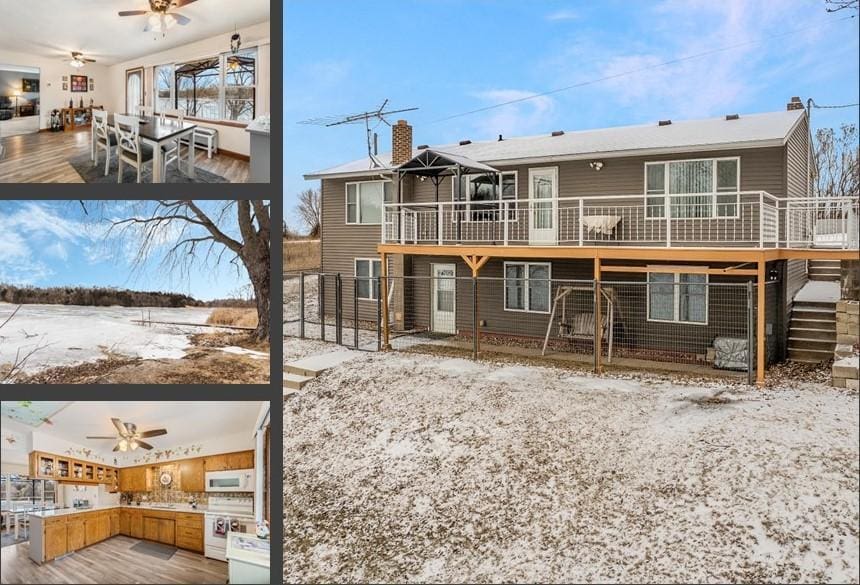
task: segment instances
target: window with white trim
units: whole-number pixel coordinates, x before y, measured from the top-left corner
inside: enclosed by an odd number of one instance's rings
[[[392,183],[388,181],[378,180],[374,181],[354,182],[346,183],[346,223],[357,225],[377,225],[382,223],[383,211],[383,203],[392,203],[393,195]]]
[[[256,110],[257,48],[247,48],[235,54],[229,52],[187,62],[157,65],[153,70],[155,94],[153,102],[156,113],[171,109],[179,109],[188,117],[207,120],[249,122],[255,118]]]
[[[362,300],[377,300],[379,297],[379,284],[378,277],[380,276],[381,262],[379,259],[362,259],[356,258],[354,271],[355,281],[355,285],[357,288],[357,297]]]
[[[502,207],[498,202],[503,201],[510,201],[515,202],[517,198],[517,171],[508,171],[497,174],[492,173],[482,174],[469,174],[461,176],[461,201],[467,202],[465,209],[465,218],[469,221],[497,221],[501,216],[500,211]],[[516,220],[516,203],[510,203],[508,215],[510,220]],[[452,181],[452,200],[456,201],[457,195],[455,181]]]
[[[685,160],[645,163],[645,200],[647,218],[665,218],[666,214],[665,204],[667,195],[671,206],[671,217],[676,218],[732,218],[738,216],[739,181],[739,157],[726,158]]]
[[[666,273],[648,272],[648,321],[671,322],[704,325],[708,323],[708,275],[693,273]]]
[[[504,262],[504,309],[508,311],[518,311],[542,313],[548,313],[550,309],[550,291],[551,267],[550,263]]]

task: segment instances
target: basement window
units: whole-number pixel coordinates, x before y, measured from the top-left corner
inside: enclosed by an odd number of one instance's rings
[[[379,259],[357,259],[355,261],[355,284],[358,298],[362,300],[377,300],[379,297],[379,283],[378,278],[380,274],[381,262]]]
[[[676,273],[663,273],[649,272],[647,291],[648,321],[679,323],[701,325],[708,325],[708,274]]]
[[[504,310],[509,311],[544,313],[550,313],[551,263],[534,263],[504,262]]]

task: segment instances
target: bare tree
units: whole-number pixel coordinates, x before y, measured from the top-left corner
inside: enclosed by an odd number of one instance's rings
[[[815,197],[843,197],[856,196],[860,190],[860,146],[858,146],[858,130],[855,124],[843,124],[838,134],[833,128],[823,128],[816,131],[815,140],[813,176],[815,193]]]
[[[846,9],[853,9],[857,10],[860,9],[860,0],[825,0],[826,11],[831,13],[840,11]]]
[[[256,301],[258,320],[255,337],[263,341],[269,337],[270,279],[270,241],[271,225],[269,204],[262,200],[237,200],[221,202],[215,213],[204,211],[198,202],[191,200],[159,200],[140,204],[147,207],[133,217],[112,220],[110,231],[119,230],[124,236],[131,238],[136,248],[136,264],[141,265],[155,249],[163,245],[168,247],[162,263],[166,270],[187,274],[188,269],[196,263],[213,261],[217,265],[227,256],[230,263],[243,266],[252,284]],[[230,215],[235,214],[239,233],[232,233]]]
[[[319,237],[321,225],[321,195],[319,189],[306,189],[299,194],[299,202],[296,206],[296,212],[302,222],[308,229],[309,236],[313,238]]]

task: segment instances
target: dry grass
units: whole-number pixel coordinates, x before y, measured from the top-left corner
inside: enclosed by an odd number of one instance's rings
[[[292,272],[306,270],[318,270],[321,265],[321,245],[320,240],[285,240],[283,245],[284,259],[284,272]]]
[[[215,308],[207,319],[207,324],[220,325],[225,325],[237,327],[250,327],[255,328],[258,323],[257,313],[256,309],[234,308]]]

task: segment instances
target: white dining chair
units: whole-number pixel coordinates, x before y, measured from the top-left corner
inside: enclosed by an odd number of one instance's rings
[[[104,176],[108,176],[109,170],[112,147],[116,146],[117,142],[116,135],[110,127],[108,123],[108,112],[101,110],[93,110],[93,140],[95,141],[94,150],[94,167],[98,165],[99,149],[103,149],[106,153]]]
[[[117,141],[118,175],[117,183],[121,183],[123,174],[123,163],[129,164],[137,169],[137,183],[141,183],[141,170],[146,163],[152,163],[154,152],[152,147],[141,142],[139,132],[140,131],[138,118],[134,116],[114,115],[114,129]]]
[[[162,146],[163,174],[166,178],[168,165],[174,162],[176,163],[177,170],[181,171],[181,140],[178,138]],[[163,120],[167,123],[177,124],[180,128],[184,123],[184,112],[179,109],[166,109],[161,112]]]

